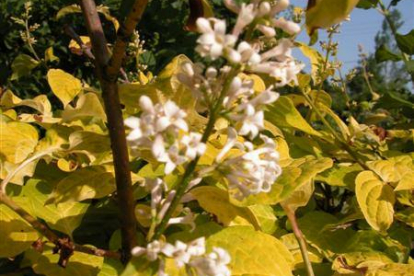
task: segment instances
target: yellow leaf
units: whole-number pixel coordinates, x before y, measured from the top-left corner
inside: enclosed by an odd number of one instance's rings
[[[26,262],[32,267],[35,273],[47,276],[96,276],[102,267],[104,258],[93,255],[75,251],[70,257],[66,267],[64,268],[58,265],[59,258],[59,254],[55,254],[52,245],[45,245],[44,252],[40,253],[32,249],[31,249],[26,252],[24,257]]]
[[[285,96],[281,96],[276,102],[271,105],[267,106],[267,111],[264,117],[270,122],[278,127],[282,127],[291,128],[297,129],[314,136],[320,137],[323,136],[319,132],[312,128],[295,107],[292,102],[289,98]]]
[[[5,108],[11,108],[21,106],[27,106],[34,109],[47,116],[51,116],[52,114],[52,108],[50,103],[46,95],[39,95],[32,99],[25,99],[23,100],[13,94],[13,92],[9,90],[7,90],[2,96],[1,98],[0,105],[4,107]]]
[[[65,122],[69,122],[80,119],[87,118],[99,119],[105,121],[106,121],[106,115],[102,104],[98,96],[94,93],[86,93],[88,94],[81,95],[76,103],[76,107],[74,108],[69,105],[65,109],[62,113],[62,120]]]
[[[26,249],[31,248],[33,242],[39,238],[39,234],[25,221],[16,213],[6,206],[0,203],[0,245],[0,258],[5,258],[14,257],[19,254],[25,251]]]
[[[7,123],[2,121],[0,123],[0,159],[16,164],[21,162],[25,160],[34,150],[38,142],[38,133],[36,129],[29,124],[24,123],[20,122],[11,122]]]
[[[383,181],[388,182],[396,182],[400,181],[403,176],[407,173],[412,172],[413,166],[413,160],[410,156],[404,155],[402,156],[392,157],[387,160],[380,160],[368,162],[367,164],[371,170],[372,170],[376,173],[381,177]]]
[[[297,46],[302,52],[310,61],[311,65],[311,75],[314,82],[317,80],[318,70],[318,69],[323,61],[323,58],[321,54],[315,49],[301,42],[295,42],[295,46]]]
[[[58,69],[50,69],[47,74],[47,79],[53,93],[60,99],[65,107],[70,102],[80,93],[82,89],[82,85],[80,80],[67,73],[62,70]]]
[[[348,16],[357,4],[358,4],[359,0],[308,0],[308,5],[306,13],[306,24],[308,33],[312,35],[315,30],[319,28],[328,28],[333,25],[339,23],[348,17]]]
[[[203,186],[192,189],[191,193],[196,199],[199,203],[202,208],[207,211],[217,216],[218,221],[226,226],[231,225],[253,225],[255,228],[260,229],[258,222],[252,211],[245,207],[240,207],[232,205],[229,200],[229,196],[227,192],[223,190],[216,187],[206,186]]]
[[[279,240],[272,236],[259,231],[254,231],[253,227],[243,226],[232,226],[224,229],[210,236],[207,240],[207,248],[220,247],[226,250],[231,257],[231,262],[229,266],[234,276],[292,276],[292,265],[294,261],[292,255],[283,243]]]
[[[392,187],[383,182],[371,171],[364,171],[359,173],[356,179],[356,185],[355,190],[358,203],[363,214],[369,225],[374,229],[382,232],[387,230],[393,222],[394,211],[393,206],[395,202],[395,195]]]

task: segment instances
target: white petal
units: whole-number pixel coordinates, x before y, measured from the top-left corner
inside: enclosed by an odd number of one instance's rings
[[[140,119],[135,117],[128,117],[130,118],[125,119],[124,123],[127,127],[135,129],[133,128],[139,128],[140,126]]]
[[[154,109],[152,101],[149,97],[145,96],[141,96],[140,99],[140,106],[142,110],[147,112],[152,113],[154,112]]]
[[[210,32],[212,31],[210,23],[206,18],[201,17],[197,19],[196,24],[199,32],[203,33]]]

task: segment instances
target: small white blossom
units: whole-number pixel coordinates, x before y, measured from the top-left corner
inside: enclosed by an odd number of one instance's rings
[[[174,245],[172,244],[161,241],[154,241],[148,244],[147,247],[135,247],[132,251],[132,256],[140,256],[145,254],[148,260],[151,261],[160,260],[159,273],[165,273],[164,260],[165,257],[174,259],[175,265],[179,268],[186,266],[195,269],[199,276],[230,276],[231,272],[227,266],[230,262],[231,259],[229,254],[224,249],[215,247],[213,249],[209,254],[206,254],[205,243],[205,238],[202,237],[187,243],[176,241]]]
[[[200,44],[196,47],[196,51],[203,57],[207,56],[214,60],[218,58],[230,50],[234,45],[237,39],[237,37],[233,35],[226,34],[226,24],[224,20],[220,20],[213,18],[208,19],[204,18],[199,18],[196,22],[199,32],[203,34],[199,37],[197,41]]]
[[[275,19],[272,20],[272,23],[273,27],[279,28],[291,35],[299,33],[301,30],[300,26],[298,24],[291,21],[288,21],[282,17],[281,18]]]
[[[195,258],[195,259],[191,261],[190,266],[196,270],[198,276],[230,276],[231,272],[227,266],[231,260],[230,255],[226,251],[221,248],[214,247],[212,252],[207,255],[207,256]]]
[[[235,26],[232,33],[235,37],[238,37],[245,27],[251,23],[252,23],[255,18],[256,14],[255,5],[253,4],[249,4],[247,5],[243,3],[241,6]]]
[[[199,156],[203,155],[206,149],[206,144],[205,144],[201,142],[202,136],[201,134],[192,132],[188,135],[186,135],[182,137],[180,142],[185,148],[185,156],[191,160],[195,159],[197,157],[195,156]]]
[[[269,192],[272,186],[280,175],[282,171],[278,163],[279,159],[279,154],[276,150],[275,144],[273,140],[265,136],[261,135],[261,138],[265,143],[255,150],[254,147],[250,142],[245,142],[243,152],[241,155],[222,161],[220,165],[228,182],[230,191],[234,191],[235,198],[242,199],[252,194],[257,194],[263,192]],[[229,151],[233,146],[238,144],[240,149],[240,143],[235,142],[234,133],[229,137],[227,143],[231,146],[225,146],[219,156],[221,157],[225,155],[226,151]]]

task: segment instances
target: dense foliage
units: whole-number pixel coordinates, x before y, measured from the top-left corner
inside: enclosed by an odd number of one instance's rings
[[[307,10],[290,6],[288,0],[266,1],[150,0],[139,23],[127,43],[117,84],[128,145],[128,173],[132,181],[133,223],[125,216],[128,198],[120,189],[129,183],[120,183],[119,153],[115,150],[107,92],[108,81],[102,71],[96,41],[81,7],[69,0],[29,2],[14,0],[0,3],[1,62],[0,87],[0,275],[92,275],[107,276],[187,275],[346,276],[414,276],[414,138],[412,85],[414,81],[414,30],[407,34],[398,33],[401,22],[395,8],[400,1],[393,0],[387,8],[381,0],[331,0],[309,1]],[[336,56],[339,45],[334,41],[341,24],[356,6],[363,9],[378,9],[384,16],[384,24],[376,39],[376,53],[362,54],[359,66],[344,76]],[[110,0],[96,3],[108,43],[104,48],[114,53],[133,6],[147,1]],[[309,59],[310,73],[291,55],[295,47]],[[329,41],[321,41],[323,53],[313,46],[318,40],[318,33],[327,31]],[[296,41],[302,25],[309,36],[310,43]],[[131,224],[136,240],[125,240],[127,226]]]

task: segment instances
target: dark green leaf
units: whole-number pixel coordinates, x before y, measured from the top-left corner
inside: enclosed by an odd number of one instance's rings
[[[378,101],[376,107],[379,108],[377,107],[388,109],[397,109],[403,107],[407,107],[413,109],[414,109],[414,104],[406,100],[401,98],[396,94],[392,92],[388,92],[383,95]]]
[[[11,66],[12,68],[13,73],[11,79],[12,80],[16,80],[21,77],[29,74],[33,69],[39,65],[39,62],[34,59],[30,56],[25,54],[19,54],[14,60]]]
[[[396,37],[397,43],[399,48],[405,53],[410,55],[414,55],[414,29],[409,32],[409,33],[405,35],[397,34]]]
[[[382,45],[376,50],[375,54],[375,58],[378,63],[384,62],[387,61],[400,61],[401,59],[401,57],[393,53],[389,50],[387,46],[383,45]]]
[[[368,9],[376,7],[376,6],[378,2],[378,0],[360,0],[358,4],[357,3],[357,8],[366,9]]]

